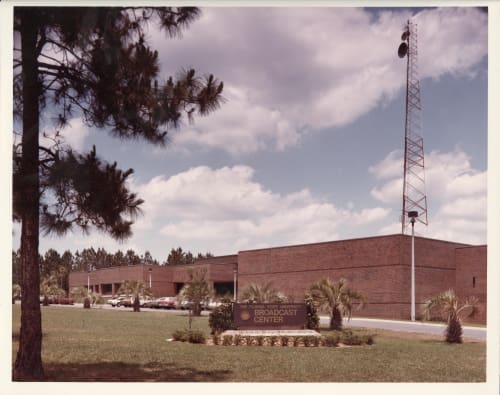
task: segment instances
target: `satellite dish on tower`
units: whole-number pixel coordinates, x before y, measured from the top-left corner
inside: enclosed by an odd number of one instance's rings
[[[408,45],[404,42],[402,43],[401,43],[398,49],[398,56],[401,58],[405,57],[408,51]]]
[[[406,41],[408,38],[410,34],[409,35],[409,31],[406,31],[402,33],[401,39],[402,41]]]

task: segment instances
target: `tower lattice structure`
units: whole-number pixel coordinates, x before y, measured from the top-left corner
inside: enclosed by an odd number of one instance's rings
[[[418,30],[417,25],[411,21],[408,21],[402,36],[403,43],[400,46],[398,53],[401,58],[406,57],[407,61],[406,111],[404,150],[404,170],[403,193],[402,220],[402,234],[408,233],[410,226],[410,221],[408,217],[409,212],[417,212],[418,216],[415,220],[425,225],[428,225],[427,210],[427,199],[425,191],[425,178],[421,98],[420,93],[420,83],[418,71]]]

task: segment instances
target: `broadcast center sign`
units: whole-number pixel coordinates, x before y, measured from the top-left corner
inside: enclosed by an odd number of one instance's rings
[[[235,303],[233,310],[233,317],[235,325],[239,329],[304,329],[306,325],[307,313],[306,305],[302,303],[287,303],[271,304],[267,303],[261,304],[255,303],[243,304]]]

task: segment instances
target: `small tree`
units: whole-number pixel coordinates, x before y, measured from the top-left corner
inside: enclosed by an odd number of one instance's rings
[[[42,279],[40,285],[40,294],[44,297],[43,301],[43,305],[46,306],[49,304],[49,296],[63,296],[66,294],[64,289],[60,288],[58,284],[58,279],[55,273],[52,272],[51,274],[43,278]]]
[[[209,315],[209,325],[211,329],[211,335],[217,335],[227,330],[231,329],[235,329],[233,318],[233,307],[231,299],[228,297],[226,297],[221,300],[221,305],[217,306]]]
[[[128,296],[132,295],[134,299],[133,304],[133,312],[140,312],[140,299],[139,301],[140,296],[152,296],[152,292],[150,288],[145,285],[143,281],[137,280],[126,280],[121,286],[118,291],[119,294],[124,294]]]
[[[269,282],[261,286],[257,284],[251,284],[246,287],[242,292],[241,301],[248,303],[281,303],[287,300],[286,296],[271,286],[273,283]]]
[[[201,303],[214,296],[214,291],[213,289],[205,278],[207,272],[206,269],[200,269],[196,270],[188,270],[189,280],[181,290],[178,296],[180,300],[188,301],[189,305],[189,309],[193,314],[195,316],[200,316],[202,308]]]
[[[446,342],[451,343],[462,343],[462,331],[461,318],[472,317],[476,315],[479,310],[477,306],[479,300],[475,297],[471,297],[466,299],[464,304],[459,307],[459,301],[454,291],[450,289],[425,301],[423,308],[424,319],[429,320],[432,315],[436,313],[447,320],[447,327],[445,333]]]
[[[342,278],[337,282],[333,282],[328,278],[324,278],[310,286],[306,297],[310,297],[319,308],[328,309],[330,316],[330,329],[337,330],[341,330],[343,317],[351,318],[353,306],[355,302],[359,303],[358,309],[362,308],[366,301],[363,295],[349,287],[347,280]]]
[[[71,289],[70,296],[75,299],[79,303],[83,303],[83,308],[89,308],[95,304],[102,304],[104,300],[103,299],[101,294],[93,292],[85,287],[76,287]]]

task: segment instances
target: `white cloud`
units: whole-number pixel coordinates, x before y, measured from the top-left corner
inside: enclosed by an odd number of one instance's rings
[[[225,94],[228,100],[218,111],[188,127],[174,137],[174,141],[180,146],[195,144],[225,150],[235,155],[267,149],[281,150],[298,143],[303,133],[328,127],[332,128],[350,123],[395,96],[404,87],[406,62],[398,58],[396,54],[404,24],[410,16],[409,10],[372,12],[368,9],[324,7],[300,8],[275,7],[219,8],[204,8],[202,18],[190,27],[181,41],[165,40],[162,34],[153,34],[153,46],[161,48],[160,57],[165,72],[171,73],[180,68],[194,65],[201,70],[213,72],[225,82]],[[419,27],[419,66],[421,78],[439,78],[448,73],[455,75],[473,75],[479,62],[487,55],[487,14],[475,8],[469,7],[457,8],[422,9],[414,18]],[[176,59],[182,59],[182,63],[175,64]]]
[[[472,168],[468,155],[461,150],[457,149],[450,153],[431,152],[425,156],[426,170],[426,191],[428,206],[429,223],[427,227],[420,226],[417,232],[424,236],[471,243],[486,243],[487,193],[487,172]],[[370,167],[370,172],[384,183],[371,189],[371,195],[376,199],[393,207],[398,204],[402,205],[402,192],[403,180],[393,169],[403,161],[401,152],[391,152],[379,163]],[[383,227],[380,232],[385,232],[397,228],[396,224],[391,224]]]
[[[254,180],[254,170],[247,166],[224,167],[216,169],[203,166],[190,169],[169,178],[155,177],[145,184],[134,186],[146,201],[143,208],[145,215],[144,222],[158,229],[160,236],[173,245],[192,246],[196,245],[195,251],[211,251],[218,254],[225,253],[234,253],[238,250],[268,246],[331,240],[356,228],[382,220],[388,215],[389,210],[378,207],[356,211],[350,208],[340,209],[331,202],[326,202],[315,197],[306,189],[285,195],[281,195],[266,189]]]
[[[233,86],[226,89],[224,94],[227,101],[222,111],[218,111],[206,118],[199,119],[195,124],[191,125],[178,134],[174,134],[173,140],[175,145],[201,145],[213,148],[222,148],[230,152],[234,155],[253,152],[268,148],[282,150],[298,142],[300,135],[284,116],[281,111],[262,106],[251,100],[244,90]]]
[[[69,120],[67,125],[59,131],[59,135],[57,139],[63,143],[68,145],[76,151],[80,151],[83,149],[85,141],[89,134],[89,129],[83,122],[82,118],[74,118]],[[56,130],[54,128],[50,128],[44,132],[44,136],[41,137],[40,142],[42,146],[49,147],[54,144],[54,139],[56,139]]]

